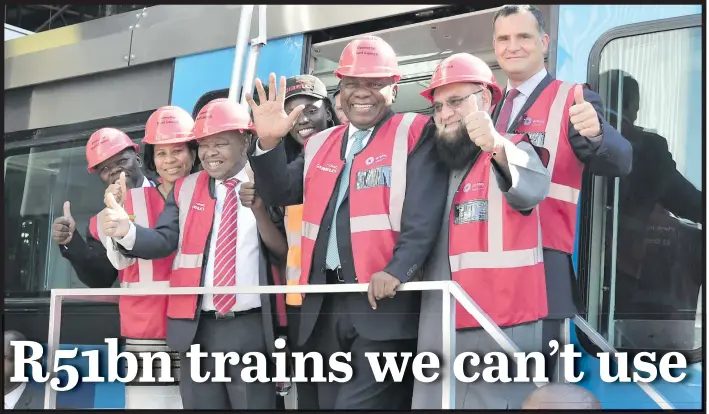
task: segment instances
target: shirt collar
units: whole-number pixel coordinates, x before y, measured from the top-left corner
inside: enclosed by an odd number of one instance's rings
[[[547,75],[547,71],[546,68],[542,68],[541,70],[525,81],[516,88],[521,94],[528,98]],[[514,88],[512,86],[508,78],[506,90],[508,91]]]
[[[5,405],[15,409],[19,400],[27,385],[27,383],[21,383],[19,386],[9,393],[4,396],[4,401]]]
[[[229,178],[231,179],[235,178],[240,182],[238,183],[250,182],[248,175],[246,172],[246,168],[244,167],[235,175]],[[215,178],[215,188],[222,184],[224,180],[216,180]]]
[[[361,131],[350,123],[348,127],[348,139],[352,137],[357,131]],[[368,129],[367,130],[370,134],[374,128],[375,127],[372,127]]]
[[[153,187],[153,183],[146,177],[144,177],[144,180],[141,187]]]

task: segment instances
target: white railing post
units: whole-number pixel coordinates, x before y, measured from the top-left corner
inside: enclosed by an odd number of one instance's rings
[[[246,48],[246,43],[249,35],[254,5],[241,5],[240,18],[235,48],[235,53],[232,72],[231,82],[228,99],[236,102],[237,96],[242,83],[242,70]]]
[[[258,16],[259,16],[258,23],[258,33],[257,37],[251,40],[250,50],[247,62],[246,71],[244,78],[244,84],[241,95],[240,102],[248,111],[249,107],[246,101],[246,94],[252,92],[254,85],[256,70],[259,56],[261,48],[265,46],[267,42],[267,20],[266,16],[267,9],[267,5],[259,5]]]
[[[442,345],[444,361],[441,395],[442,399],[442,409],[456,409],[455,401],[456,381],[453,367],[453,363],[457,354],[456,349],[456,302],[451,296],[450,286],[446,285],[442,290]]]

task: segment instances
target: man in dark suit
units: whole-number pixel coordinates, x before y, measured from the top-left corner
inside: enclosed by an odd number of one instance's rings
[[[545,69],[544,56],[548,51],[549,36],[546,32],[543,14],[535,7],[528,5],[506,5],[496,12],[493,19],[494,36],[493,41],[497,61],[509,80],[503,100],[493,111],[492,117],[498,130],[519,134],[539,119],[531,116],[532,108],[540,96],[557,81]],[[578,162],[569,158],[574,157],[594,174],[613,177],[627,175],[632,169],[632,149],[629,142],[604,120],[601,99],[596,93],[587,89],[572,91],[576,95],[568,114],[561,114],[569,118],[566,134],[571,151],[561,153],[560,149],[556,154],[556,164],[573,165]],[[572,247],[563,250],[548,248],[545,239],[544,260],[547,278],[547,291],[549,314],[544,324],[543,334],[545,343],[552,339],[558,340],[562,321],[575,315],[580,304],[571,257]],[[575,216],[562,218],[544,214],[544,206],[540,206],[543,229],[547,228],[544,221],[575,222]],[[555,363],[550,357],[547,367],[550,372]],[[552,174],[552,189],[556,183],[556,176]],[[573,246],[573,240],[566,240],[566,246]],[[544,133],[531,135],[540,137],[544,142]],[[559,142],[558,146],[568,148],[565,143]],[[543,203],[550,202],[548,197]]]
[[[33,386],[25,382],[21,383],[15,382],[11,382],[11,378],[14,374],[15,367],[14,346],[10,344],[13,341],[26,341],[25,335],[17,331],[4,331],[4,408],[7,410],[17,410],[40,409],[44,409],[44,387]]]
[[[304,205],[303,221],[321,229],[314,238],[303,235],[303,250],[309,245],[310,253],[303,253],[301,282],[310,284],[369,283],[369,296],[359,293],[307,294],[303,300],[298,342],[305,348],[322,353],[327,366],[328,355],[339,351],[352,353],[353,378],[347,383],[318,383],[319,407],[323,409],[410,409],[412,382],[395,383],[389,376],[384,382],[376,382],[364,352],[415,352],[420,308],[420,294],[413,292],[395,292],[397,286],[416,277],[429,254],[439,230],[447,183],[447,171],[438,161],[433,140],[426,136],[430,119],[412,114],[403,115],[424,129],[419,133],[410,132],[402,137],[418,143],[410,146],[405,168],[386,167],[375,177],[368,172],[377,170],[377,165],[392,164],[392,156],[384,149],[377,151],[377,157],[367,157],[365,151],[390,146],[396,129],[388,127],[402,116],[391,111],[397,89],[398,74],[394,51],[382,39],[369,36],[353,40],[343,51],[337,74],[341,77],[341,103],[350,124],[331,128],[309,138],[303,155],[288,165],[281,137],[286,135],[304,107],[297,107],[288,116],[284,110],[285,77],[281,79],[276,98],[276,76],[271,73],[268,100],[259,79],[256,83],[260,97],[258,106],[249,96],[258,137],[249,150],[250,162],[254,170],[258,191],[268,205]],[[405,181],[405,197],[400,222],[400,231],[391,237],[388,231],[355,230],[361,211],[381,206],[389,197],[366,198],[364,191],[379,191],[386,186],[391,187],[396,179],[378,180],[395,175]],[[388,250],[376,247],[383,239],[392,240],[392,246]],[[362,242],[354,237],[365,237],[370,248],[361,250]],[[365,268],[376,261],[371,273],[354,270]],[[328,180],[329,188],[319,184],[314,180]],[[355,62],[346,62],[356,55],[364,55]],[[367,73],[374,67],[382,70],[375,73]],[[390,202],[391,209],[396,210],[395,202]],[[345,171],[352,165],[352,175]],[[313,148],[319,142],[321,151]]]
[[[176,251],[170,283],[172,287],[199,286],[248,286],[273,284],[270,263],[284,260],[286,247],[283,237],[284,230],[274,224],[263,203],[251,201],[249,209],[236,197],[242,185],[250,182],[245,153],[251,129],[250,117],[243,107],[225,99],[217,99],[204,107],[196,119],[194,133],[199,146],[198,154],[205,171],[193,174],[178,182],[168,195],[163,212],[153,230],[132,224],[122,207],[113,201],[107,209],[103,229],[106,235],[114,238],[124,256],[151,260],[166,257]],[[184,353],[194,344],[200,345],[200,351],[211,354],[201,359],[201,373],[192,372],[192,364],[185,354],[181,355],[180,388],[184,409],[276,409],[276,395],[271,382],[246,382],[242,380],[242,372],[246,366],[241,358],[235,365],[223,361],[225,376],[232,379],[227,383],[212,382],[218,361],[211,357],[212,352],[236,352],[242,358],[248,351],[269,355],[275,352],[274,342],[275,304],[268,295],[245,294],[231,295],[172,295],[168,307],[167,342],[171,349]],[[199,376],[204,377],[207,371],[212,378],[202,382],[194,381]]]

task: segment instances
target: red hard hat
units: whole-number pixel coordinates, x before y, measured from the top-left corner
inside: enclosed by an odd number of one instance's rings
[[[452,55],[440,62],[433,74],[428,88],[419,94],[433,103],[433,90],[438,87],[449,84],[461,82],[470,83],[477,83],[485,85],[491,89],[492,93],[492,105],[497,104],[502,97],[502,93],[489,66],[482,59],[467,53],[459,53]]]
[[[189,113],[180,107],[174,106],[166,106],[157,109],[150,117],[146,123],[145,136],[142,142],[145,144],[173,144],[186,142],[192,139],[191,134],[194,125],[194,121]]]
[[[342,53],[339,62],[339,66],[334,72],[337,77],[341,79],[345,76],[354,77],[372,78],[387,77],[394,77],[396,83],[401,79],[396,55],[391,46],[381,38],[374,36],[361,36],[347,44]]]
[[[127,148],[132,147],[137,153],[139,150],[139,145],[134,143],[124,132],[114,128],[102,128],[92,134],[89,139],[86,145],[86,156],[88,163],[88,169],[89,173],[96,173],[95,167],[99,164],[110,158]]]
[[[214,135],[222,132],[236,130],[255,130],[249,114],[244,107],[236,103],[225,98],[219,98],[209,102],[201,109],[196,118],[193,133],[194,139],[199,139]]]

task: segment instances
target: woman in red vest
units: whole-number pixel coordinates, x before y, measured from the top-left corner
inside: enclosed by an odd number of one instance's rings
[[[144,140],[145,148],[145,169],[160,177],[158,185],[126,190],[125,174],[121,174],[119,181],[109,186],[105,195],[113,194],[117,201],[122,204],[135,223],[148,227],[153,227],[164,208],[165,200],[177,180],[186,176],[196,169],[197,147],[191,136],[194,121],[186,111],[178,107],[170,106],[157,109],[147,121]],[[166,335],[166,317],[168,296],[121,296],[119,303],[121,326],[121,334],[126,340],[126,348],[135,352],[145,351],[144,347],[163,346],[167,350],[164,339]],[[99,230],[103,215],[99,214],[98,219],[92,219],[90,230],[103,243],[110,261],[119,272],[119,278],[122,288],[159,288],[168,287],[174,254],[163,259],[151,260],[128,258],[117,251],[111,238]],[[150,393],[139,393],[146,388],[127,386],[126,391],[126,408],[182,408],[181,399],[175,397],[180,394],[177,386],[161,387],[150,387]]]

